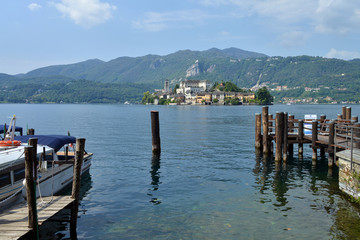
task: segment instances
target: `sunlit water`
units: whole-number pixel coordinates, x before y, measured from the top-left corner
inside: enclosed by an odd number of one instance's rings
[[[260,155],[255,155],[254,142],[254,125],[255,113],[261,113],[261,106],[157,106],[123,105],[1,105],[0,123],[9,123],[12,114],[17,114],[17,125],[35,129],[36,134],[67,134],[68,130],[72,135],[86,138],[86,150],[94,153],[93,162],[87,182],[83,186],[84,195],[80,207],[80,217],[78,221],[78,238],[94,239],[355,239],[360,237],[360,208],[350,202],[338,189],[338,170],[328,171],[326,159],[320,160],[316,166],[312,168],[310,148],[306,146],[303,160],[298,158],[296,145],[294,157],[290,158],[287,165],[275,165],[273,159],[265,159]],[[286,111],[300,118],[305,114],[326,114],[328,118],[335,118],[341,111],[341,105],[275,105],[270,107],[269,112],[274,114],[278,111]],[[158,110],[160,114],[160,129],[162,151],[160,159],[153,159],[151,149],[150,110]],[[352,106],[353,115],[359,115],[360,106]],[[69,237],[68,231],[61,231],[65,238]]]

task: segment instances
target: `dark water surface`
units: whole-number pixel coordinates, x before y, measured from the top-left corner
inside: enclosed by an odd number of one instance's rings
[[[45,105],[1,104],[0,123],[9,123],[10,118],[14,113],[18,116],[17,125],[34,128],[37,134],[67,134],[68,130],[72,135],[86,138],[86,150],[94,153],[90,175],[83,186],[84,195],[80,208],[80,217],[78,221],[78,237],[92,239],[360,239],[360,208],[347,200],[338,189],[338,178],[337,169],[328,172],[326,159],[319,161],[316,167],[311,166],[311,150],[306,145],[304,159],[298,159],[297,153],[288,161],[288,165],[275,165],[273,159],[264,160],[262,156],[256,156],[254,149],[254,125],[255,113],[261,113],[261,106],[240,106],[228,107],[206,106],[151,106],[129,105]],[[300,118],[305,114],[326,114],[328,118],[335,118],[341,111],[341,105],[275,105],[270,107],[269,112],[286,111]],[[160,114],[160,130],[162,150],[161,159],[153,159],[151,149],[150,110],[158,110]],[[352,115],[359,115],[360,106],[352,106]],[[63,231],[66,239],[70,233]],[[297,145],[293,151],[297,152]]]

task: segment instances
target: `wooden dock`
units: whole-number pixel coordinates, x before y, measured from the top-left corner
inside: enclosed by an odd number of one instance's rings
[[[269,113],[268,107],[264,106],[261,114],[256,114],[255,121],[255,146],[258,150],[262,149],[263,153],[266,155],[274,153],[275,157],[275,161],[286,161],[289,155],[293,154],[293,145],[298,143],[298,153],[302,156],[304,144],[309,144],[313,152],[312,158],[315,165],[318,157],[317,150],[320,149],[321,156],[328,152],[328,163],[330,168],[335,163],[336,153],[343,150],[350,149],[353,151],[360,150],[360,126],[357,116],[351,116],[351,107],[343,107],[342,114],[338,114],[337,119],[326,119],[326,115],[321,115],[319,119],[297,119],[292,115],[282,112],[277,112],[275,117]],[[275,145],[275,152],[272,147]]]
[[[21,204],[14,206],[8,210],[0,214],[0,233],[1,239],[18,239],[24,237],[33,229],[28,227],[28,208],[25,202],[21,203]],[[38,223],[40,227],[44,222],[48,220],[63,209],[71,206],[75,200],[69,196],[55,196],[53,197],[44,197],[43,199],[46,205],[37,207],[38,219]]]

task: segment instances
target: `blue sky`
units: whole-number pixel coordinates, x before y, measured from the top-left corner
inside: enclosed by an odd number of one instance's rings
[[[232,47],[263,53],[272,56],[288,56],[307,55],[346,59],[360,58],[360,0],[183,0],[179,1],[167,0],[54,0],[47,1],[25,0],[4,0],[0,12],[0,73],[14,74],[25,73],[36,68],[52,65],[73,63],[96,58],[106,61],[123,56],[135,57],[150,54],[164,55],[185,49],[196,50],[206,50],[213,47],[221,49]]]

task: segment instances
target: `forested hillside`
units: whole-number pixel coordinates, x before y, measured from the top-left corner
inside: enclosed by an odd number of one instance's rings
[[[140,101],[144,91],[152,91],[156,88],[162,88],[165,79],[170,80],[171,87],[185,79],[207,79],[213,82],[231,81],[241,88],[248,88],[256,86],[266,86],[273,89],[283,86],[282,91],[272,91],[278,101],[287,98],[320,97],[340,101],[360,101],[356,94],[360,89],[360,60],[348,61],[307,56],[287,57],[269,57],[265,55],[233,48],[222,50],[213,48],[206,51],[196,51],[184,50],[164,56],[148,55],[141,57],[122,57],[106,62],[96,59],[73,64],[44,67],[25,74],[11,76],[6,74],[0,74],[0,102],[109,102]]]

